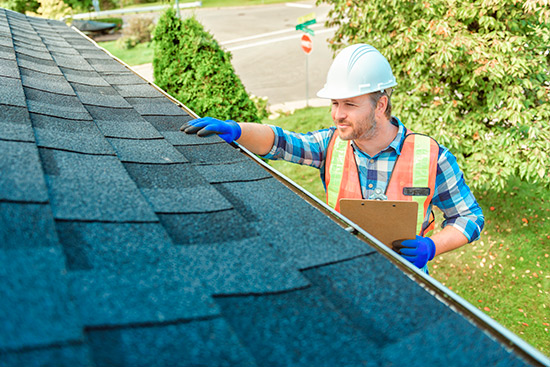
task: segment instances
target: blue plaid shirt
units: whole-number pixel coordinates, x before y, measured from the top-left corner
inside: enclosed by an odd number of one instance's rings
[[[435,192],[429,209],[434,205],[441,209],[445,218],[442,227],[450,225],[462,232],[470,242],[478,239],[484,224],[484,218],[480,207],[464,180],[462,172],[458,166],[456,159],[448,149],[440,145],[439,150]],[[274,144],[271,150],[264,158],[275,160],[280,159],[318,168],[325,188],[325,168],[327,148],[336,128],[333,127],[304,134],[286,131],[277,126],[271,126],[275,134]],[[395,138],[388,147],[372,157],[362,151],[352,142],[359,175],[363,198],[369,198],[377,187],[385,192],[386,188],[397,158],[401,154],[400,148],[406,132],[404,125],[395,116],[391,122],[398,126],[398,132]]]

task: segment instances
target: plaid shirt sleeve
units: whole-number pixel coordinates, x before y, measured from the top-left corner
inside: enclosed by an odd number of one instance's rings
[[[326,151],[331,138],[334,133],[334,128],[320,130],[304,134],[287,131],[275,126],[270,126],[273,130],[275,134],[274,144],[271,150],[263,158],[275,160],[280,159],[291,162],[314,167],[321,169],[325,165]]]
[[[450,225],[459,230],[467,237],[469,242],[474,241],[478,239],[484,226],[484,217],[481,209],[474,196],[464,180],[463,174],[458,165],[456,159],[447,148],[440,147],[436,180],[436,187],[432,202],[435,205],[443,211],[445,219],[442,225],[443,227]]]

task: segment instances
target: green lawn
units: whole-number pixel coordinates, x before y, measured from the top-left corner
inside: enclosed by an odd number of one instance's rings
[[[99,42],[98,45],[104,48],[112,54],[126,63],[131,66],[139,65],[153,62],[154,50],[153,46],[150,42],[146,43],[139,44],[135,47],[130,49],[123,49],[119,47],[115,41],[108,41],[106,42]]]
[[[483,208],[486,220],[485,228],[480,239],[457,250],[439,256],[432,261],[430,273],[433,277],[542,352],[550,357],[550,191],[532,184],[523,183],[518,180],[512,180],[504,191],[498,193],[490,190],[476,193],[476,197]],[[303,132],[330,126],[332,122],[328,108],[308,108],[272,121],[264,121],[290,130]],[[324,192],[317,169],[278,161],[270,161],[273,167],[324,201]]]

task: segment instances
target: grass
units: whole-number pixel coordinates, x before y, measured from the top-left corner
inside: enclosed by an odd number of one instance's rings
[[[475,193],[485,215],[486,224],[480,239],[459,249],[439,256],[431,262],[430,273],[437,280],[546,355],[550,355],[550,191],[536,185],[524,183],[514,178],[503,192],[487,191]],[[304,132],[330,126],[332,122],[327,108],[307,108],[271,121],[263,121],[294,131]],[[293,164],[287,162],[271,161],[272,166],[316,196],[324,201],[324,192],[317,169]]]
[[[98,45],[104,48],[112,54],[126,63],[131,66],[140,65],[152,62],[154,54],[154,48],[150,42],[138,44],[136,47],[129,49],[125,49],[121,48],[117,45],[116,41],[108,41],[106,42],[99,42]]]

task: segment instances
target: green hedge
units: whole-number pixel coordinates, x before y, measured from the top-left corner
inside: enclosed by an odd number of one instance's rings
[[[172,9],[168,9],[160,18],[155,29],[153,40],[154,46],[154,57],[153,62],[155,83],[174,97],[201,116],[209,116],[221,119],[232,119],[237,121],[260,122],[258,110],[248,95],[242,83],[231,65],[231,54],[223,50],[209,32],[193,17],[182,20],[176,17],[176,12]]]

